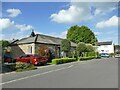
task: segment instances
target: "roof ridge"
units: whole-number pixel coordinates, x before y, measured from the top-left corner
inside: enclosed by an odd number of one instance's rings
[[[50,37],[59,39],[63,39],[64,38],[56,37],[52,36],[43,34],[37,34],[35,35],[40,35]]]

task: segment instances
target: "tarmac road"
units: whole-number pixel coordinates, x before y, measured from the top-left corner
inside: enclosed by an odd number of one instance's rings
[[[43,67],[36,70],[29,71],[16,73],[4,74],[2,76],[2,82],[1,84],[3,88],[118,88],[118,59],[116,58],[111,58],[107,59],[98,59],[86,61],[80,61],[64,64],[59,65],[55,65],[43,66]]]

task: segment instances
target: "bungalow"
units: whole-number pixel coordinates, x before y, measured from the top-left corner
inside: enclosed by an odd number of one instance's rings
[[[97,52],[102,53],[108,53],[109,54],[114,53],[114,43],[113,45],[112,41],[107,41],[105,42],[98,42],[97,45]]]
[[[11,49],[11,54],[12,58],[14,58],[18,57],[22,55],[29,54],[34,54],[32,55],[37,54],[39,53],[38,49],[42,46],[45,46],[49,48],[54,54],[56,58],[60,57],[61,53],[60,47],[62,38],[59,38],[46,35],[39,34],[35,34],[33,30],[31,34],[29,37],[23,38],[22,39],[13,41],[10,45]],[[71,50],[75,50],[75,49],[77,45],[76,43],[71,42]]]

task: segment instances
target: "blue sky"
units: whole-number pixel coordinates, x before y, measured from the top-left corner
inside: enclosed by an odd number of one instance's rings
[[[102,3],[96,2],[98,3],[84,2],[86,3],[78,2],[80,3],[68,2],[23,2],[24,3],[18,2],[14,3],[14,2],[6,2],[2,3],[2,16],[4,16],[0,19],[0,23],[2,26],[0,29],[1,30],[2,30],[1,36],[3,37],[0,39],[5,39],[9,40],[15,38],[13,39],[18,39],[29,36],[33,28],[37,34],[38,33],[54,36],[57,37],[65,38],[66,36],[67,31],[71,26],[76,25],[82,26],[83,25],[87,26],[96,34],[99,41],[108,41],[112,40],[116,45],[118,42],[118,16],[117,3],[104,2]]]

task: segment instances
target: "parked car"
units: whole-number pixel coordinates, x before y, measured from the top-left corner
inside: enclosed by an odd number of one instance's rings
[[[19,57],[15,59],[13,59],[17,62],[23,62],[32,64],[37,65],[46,64],[48,60],[48,58],[46,57],[35,55],[25,55],[20,57]]]
[[[99,56],[104,57],[109,58],[110,56],[110,55],[106,53],[99,54],[101,55]]]
[[[120,58],[120,54],[116,54],[115,57],[116,58]]]

